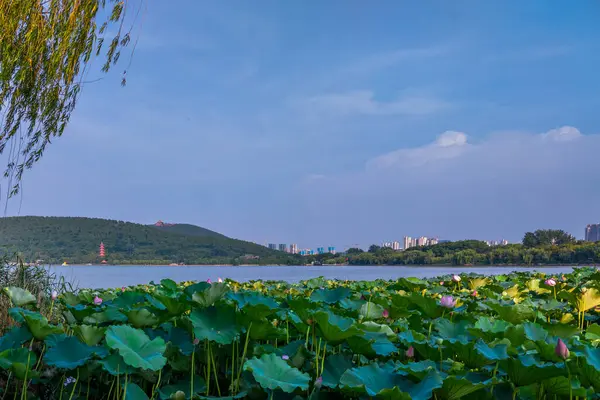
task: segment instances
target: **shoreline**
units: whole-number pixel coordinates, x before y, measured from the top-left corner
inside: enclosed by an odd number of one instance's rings
[[[420,269],[423,268],[471,268],[475,269],[488,268],[528,268],[532,269],[539,268],[553,268],[576,267],[597,267],[599,264],[549,264],[529,265],[511,264],[491,265],[487,264],[483,265],[460,265],[442,264],[432,265],[426,264],[420,265],[416,264],[404,265],[361,265],[339,264],[309,265],[261,264],[241,264],[237,265],[229,264],[193,264],[179,265],[157,264],[79,264],[78,263],[65,265],[57,264],[38,265],[38,266],[55,267],[168,267],[172,268],[183,267],[269,267],[273,268],[284,267],[360,267],[368,268],[389,267],[399,267]]]

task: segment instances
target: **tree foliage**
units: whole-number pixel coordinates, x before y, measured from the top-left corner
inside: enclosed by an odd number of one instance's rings
[[[136,13],[136,7],[128,6],[131,2],[116,0],[0,0],[0,154],[8,153],[8,162],[4,177],[9,178],[9,196],[18,193],[24,169],[31,168],[41,157],[52,138],[62,135],[73,111],[84,83],[83,79],[92,59],[96,56],[105,55],[101,71],[106,72],[119,60],[122,49],[131,42],[131,27],[124,27],[125,14],[130,10]],[[122,84],[126,84],[124,72]],[[142,8],[140,2],[137,12]]]
[[[525,247],[534,247],[558,245],[573,243],[577,240],[571,235],[562,230],[537,230],[534,232],[527,232],[524,236],[522,242]]]

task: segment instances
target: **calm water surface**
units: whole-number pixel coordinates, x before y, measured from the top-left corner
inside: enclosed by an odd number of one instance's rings
[[[51,271],[63,276],[69,281],[81,288],[108,288],[144,284],[154,281],[158,283],[162,279],[168,278],[177,282],[191,280],[216,280],[220,278],[229,278],[237,281],[262,280],[279,280],[291,282],[296,282],[321,276],[332,279],[367,280],[383,279],[390,280],[402,277],[418,277],[423,278],[434,277],[452,273],[477,273],[489,275],[508,273],[512,271],[531,271],[535,270],[555,274],[572,271],[572,267],[544,267],[532,268],[510,267],[458,267],[436,266],[420,267],[389,266],[207,266],[74,266],[55,266],[49,267]]]

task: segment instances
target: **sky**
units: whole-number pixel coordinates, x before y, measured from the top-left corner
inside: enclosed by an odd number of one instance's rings
[[[600,221],[600,74],[600,3],[593,0],[573,2],[555,0],[455,1],[383,1],[372,3],[356,0],[259,1],[180,0],[176,2],[148,2],[134,33],[135,53],[124,52],[118,65],[107,75],[100,73],[100,60],[93,65],[66,134],[52,142],[41,161],[24,175],[21,195],[9,201],[7,215],[89,216],[147,223],[158,221],[193,223],[236,238],[262,243],[297,243],[301,248],[334,245],[340,249],[423,235],[443,239],[520,240],[525,232],[541,228],[564,229],[582,239],[585,225]],[[126,88],[120,86],[123,70],[128,67]]]

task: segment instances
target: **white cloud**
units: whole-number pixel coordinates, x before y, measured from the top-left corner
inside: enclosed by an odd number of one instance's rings
[[[593,166],[600,149],[600,135],[594,134],[583,135],[575,128],[566,126],[539,134],[506,132],[471,141],[464,132],[446,131],[430,144],[413,148],[401,148],[368,160],[360,172],[333,176],[308,183],[310,190],[303,189],[305,193],[319,193],[319,199],[306,199],[307,206],[306,215],[314,215],[315,221],[322,221],[325,215],[332,222],[331,226],[322,228],[324,233],[353,229],[351,222],[344,222],[349,214],[357,217],[361,228],[361,239],[373,241],[377,238],[399,238],[403,235],[429,234],[451,239],[469,238],[518,240],[524,231],[540,228],[561,228],[580,236],[585,224],[600,220],[600,203],[594,200],[600,197],[600,179],[597,171]],[[307,218],[306,223],[314,222]]]
[[[393,101],[387,102],[377,101],[374,97],[374,93],[370,91],[354,91],[343,93],[328,94],[312,97],[303,102],[304,108],[309,112],[323,112],[329,114],[333,113],[339,115],[422,115],[431,114],[448,108],[452,105],[444,101],[433,97],[426,96],[412,95],[402,96]]]

